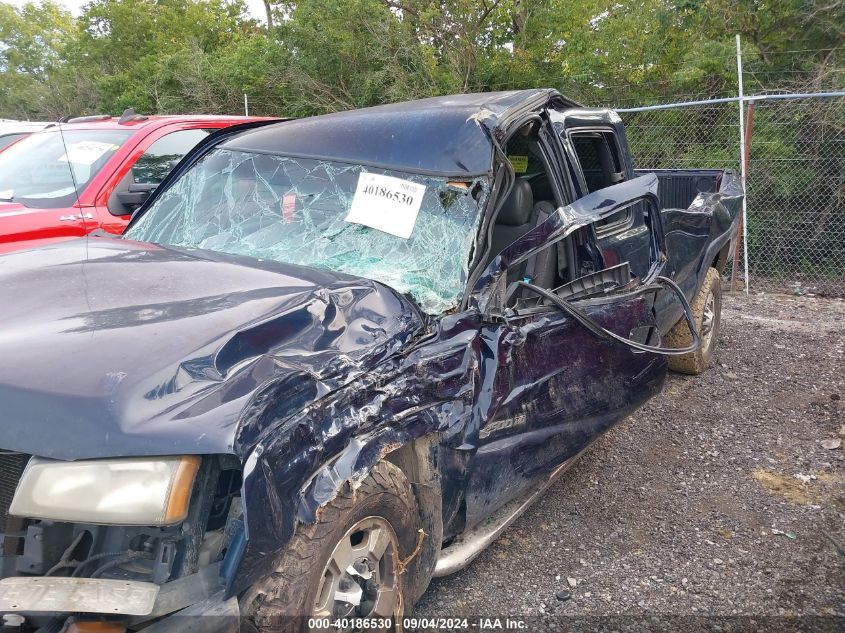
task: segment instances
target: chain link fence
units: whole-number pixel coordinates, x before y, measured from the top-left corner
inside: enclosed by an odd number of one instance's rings
[[[750,287],[759,290],[776,290],[845,297],[845,97],[807,97],[782,99],[760,99],[746,103],[748,251]],[[740,141],[738,106],[736,102],[686,106],[682,104],[667,109],[632,111],[622,113],[637,168],[708,167],[727,167],[739,171]]]
[[[605,84],[588,75],[563,77],[552,85],[564,94],[586,105],[612,108],[620,111],[637,168],[728,168],[741,172],[738,64],[743,67],[745,95],[757,95],[753,102],[744,100],[747,160],[748,278],[750,289],[845,297],[845,92],[845,49],[792,50],[747,55],[740,61],[729,52],[707,60],[716,73],[686,77],[687,62],[647,69],[650,79],[634,84]],[[537,86],[529,81],[515,81],[496,86],[480,85],[475,90],[531,88]],[[738,287],[745,287],[744,253],[740,248],[737,273]]]

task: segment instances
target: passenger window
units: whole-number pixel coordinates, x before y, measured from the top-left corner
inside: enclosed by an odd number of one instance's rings
[[[157,185],[163,180],[179,160],[208,134],[207,130],[197,129],[190,129],[173,132],[159,139],[152,144],[137,161],[132,168],[133,182],[137,184]]]
[[[588,188],[590,193],[626,180],[620,159],[618,146],[613,132],[605,132],[591,131],[589,132],[575,132],[571,134],[571,139]]]
[[[625,177],[624,169],[620,158],[619,147],[613,132],[607,131],[581,131],[571,133],[570,138],[585,180],[588,192],[591,193],[624,181]],[[633,216],[629,208],[614,214],[595,224],[596,231],[600,236],[627,229]]]
[[[149,196],[170,172],[178,161],[213,130],[191,129],[172,132],[153,142],[147,150],[143,153],[109,196],[107,207],[110,213],[117,216],[128,214],[138,208]]]

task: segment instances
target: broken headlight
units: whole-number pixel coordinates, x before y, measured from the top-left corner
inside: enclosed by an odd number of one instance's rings
[[[30,460],[21,478],[8,513],[27,518],[96,524],[134,526],[170,525],[183,521],[187,515],[193,485],[200,461],[197,456],[173,457],[103,459],[65,462],[34,457]]]

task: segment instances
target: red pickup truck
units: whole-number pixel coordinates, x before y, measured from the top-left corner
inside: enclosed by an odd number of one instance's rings
[[[127,224],[131,214],[149,195],[179,160],[202,139],[215,130],[258,119],[254,117],[182,115],[176,116],[141,116],[128,111],[120,117],[100,116],[82,117],[45,129],[17,142],[0,154],[0,253],[82,236],[98,228],[119,235]]]

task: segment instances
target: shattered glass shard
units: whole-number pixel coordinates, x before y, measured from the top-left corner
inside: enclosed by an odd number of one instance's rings
[[[216,149],[205,156],[159,197],[126,233],[125,238],[177,246],[198,248],[327,269],[377,280],[413,298],[425,313],[437,314],[457,306],[465,285],[483,206],[490,188],[485,178],[458,184],[442,178],[329,161]],[[377,174],[423,186],[422,201],[408,239],[346,220],[362,173]]]

